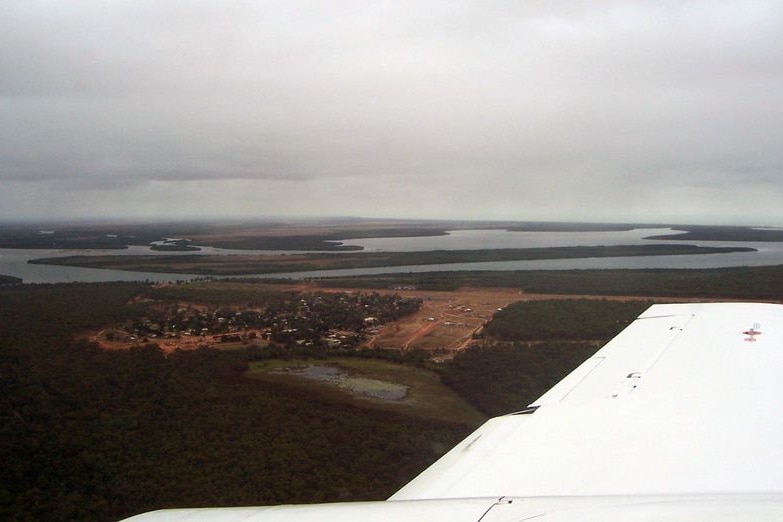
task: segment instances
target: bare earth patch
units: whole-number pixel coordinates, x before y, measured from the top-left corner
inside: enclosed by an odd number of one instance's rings
[[[572,299],[586,298],[597,299],[604,298],[600,296],[557,295],[549,294],[527,294],[517,289],[505,288],[463,288],[456,291],[445,291],[393,290],[405,297],[419,297],[424,301],[421,310],[415,314],[379,328],[377,333],[367,341],[366,346],[372,348],[411,350],[418,349],[434,352],[435,359],[447,359],[468,346],[474,335],[479,335],[484,326],[492,317],[495,312],[515,302],[529,300]],[[626,298],[614,296],[609,299],[640,299],[636,297]]]

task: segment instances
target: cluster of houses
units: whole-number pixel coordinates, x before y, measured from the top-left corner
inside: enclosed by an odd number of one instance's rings
[[[210,308],[196,305],[186,306],[161,303],[151,303],[140,318],[127,324],[112,334],[117,341],[138,342],[192,338],[204,338],[204,344],[265,342],[286,345],[292,344],[330,348],[354,348],[383,324],[420,310],[421,300],[393,295],[382,295],[375,293],[347,293],[284,293],[269,296],[265,306],[243,309],[232,307]]]

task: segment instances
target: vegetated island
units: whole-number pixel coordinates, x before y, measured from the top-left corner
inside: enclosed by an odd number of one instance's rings
[[[674,226],[673,229],[680,232],[676,233],[651,236],[643,239],[698,241],[725,241],[730,242],[734,241],[751,242],[783,242],[783,228],[759,227],[731,226]]]
[[[361,250],[360,246],[342,244],[344,240],[366,238],[415,237],[446,235],[451,223],[379,222],[372,220],[359,220],[355,222],[297,223],[192,223],[130,224],[74,224],[14,225],[0,226],[0,248],[31,249],[126,249],[130,246],[152,246],[152,250],[183,251],[195,250],[200,246],[229,249],[250,250],[352,251]]]
[[[0,285],[13,284],[19,284],[23,282],[24,281],[20,278],[12,276],[4,275],[0,275]]]
[[[719,253],[752,252],[756,249],[744,247],[701,247],[693,245],[618,245],[614,246],[590,246],[480,250],[442,250],[418,252],[397,252],[341,254],[320,253],[281,255],[232,255],[224,256],[202,255],[152,256],[71,256],[30,260],[29,263],[149,272],[191,274],[221,276],[282,273],[341,269],[486,262],[582,258],[709,254]]]
[[[527,222],[508,226],[507,230],[514,232],[617,232],[638,229],[669,228],[673,232],[646,237],[643,239],[654,240],[703,241],[751,242],[783,242],[783,228],[773,227],[732,226],[710,225],[695,225],[620,223],[542,222]]]

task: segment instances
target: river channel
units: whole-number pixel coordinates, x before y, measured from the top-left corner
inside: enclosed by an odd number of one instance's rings
[[[752,242],[648,240],[644,237],[675,232],[669,229],[635,229],[630,231],[596,232],[516,232],[499,230],[457,230],[443,236],[392,238],[371,238],[345,241],[345,244],[360,246],[367,252],[384,252],[479,249],[520,248],[540,248],[566,246],[600,246],[646,244],[689,244],[712,247],[736,246],[753,248],[758,251],[721,254],[600,258],[492,262],[328,270],[268,275],[263,273],[249,277],[303,278],[394,273],[470,270],[493,270],[498,271],[523,270],[622,269],[673,268],[687,269],[774,265],[783,264],[783,242]],[[290,254],[294,252],[273,251],[230,250],[206,247],[197,252],[156,252],[147,247],[134,246],[123,250],[0,249],[0,274],[22,278],[27,283],[134,281],[142,280],[157,281],[189,280],[201,276],[194,274],[171,274],[29,264],[31,259],[77,255],[214,255]]]

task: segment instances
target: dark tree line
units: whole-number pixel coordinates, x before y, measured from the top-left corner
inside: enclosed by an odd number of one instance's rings
[[[487,416],[496,416],[523,410],[595,352],[598,348],[595,344],[583,343],[545,343],[530,345],[522,343],[500,343],[488,345],[474,345],[461,352],[443,369],[442,380]]]
[[[442,380],[487,415],[493,416],[522,410],[563,378],[624,328],[652,303],[645,301],[582,300],[558,300],[517,302],[496,313],[485,329],[486,339],[459,353],[443,370]]]
[[[646,301],[633,301],[629,302],[606,300],[573,299],[573,300],[522,301],[514,303],[496,313],[491,321],[485,327],[485,333],[495,339],[505,341],[540,341],[563,340],[579,341],[584,340],[603,340],[612,338],[653,303]]]
[[[529,293],[572,294],[583,295],[628,295],[644,297],[700,297],[712,299],[783,300],[783,265],[771,266],[706,269],[684,269],[574,270],[435,272],[408,274],[389,274],[377,276],[358,276],[350,278],[329,279],[329,284],[335,286],[374,288],[391,288],[399,286],[411,286],[422,289],[441,290],[452,290],[466,286],[519,288]]]

